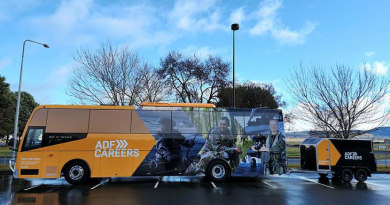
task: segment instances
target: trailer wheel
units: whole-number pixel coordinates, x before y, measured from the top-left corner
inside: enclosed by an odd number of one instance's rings
[[[355,173],[355,175],[354,176],[357,181],[362,182],[366,181],[367,179],[367,174],[366,170],[362,169],[358,169]]]
[[[351,170],[349,169],[343,169],[341,172],[341,176],[342,180],[346,182],[350,182],[352,180],[353,176],[353,174]]]

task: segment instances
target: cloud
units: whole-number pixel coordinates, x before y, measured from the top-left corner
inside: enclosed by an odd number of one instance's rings
[[[65,89],[67,85],[68,74],[70,74],[73,63],[63,65],[59,66],[54,70],[48,74],[46,78],[41,79],[39,82],[33,79],[24,79],[23,84],[22,90],[28,92],[34,96],[36,102],[43,104],[66,104],[68,97],[65,93]],[[16,91],[18,88],[18,84],[16,83],[11,84],[11,89]]]
[[[74,0],[72,1],[62,1],[58,7],[53,14],[46,16],[37,17],[32,19],[32,23],[36,25],[41,27],[45,27],[53,31],[59,32],[63,35],[73,31],[77,25],[87,20],[90,14],[90,10],[93,4],[92,0]]]
[[[182,50],[182,54],[183,53],[187,55],[193,55],[195,54],[202,58],[206,58],[210,55],[216,55],[225,53],[229,50],[227,49],[213,49],[209,47],[206,46],[202,47],[198,47],[193,45],[189,45],[188,47]]]
[[[34,0],[23,0],[25,1],[19,0],[2,0],[4,1],[0,1],[0,23],[12,20],[14,17],[22,13],[27,11],[32,10],[40,6],[40,3]]]
[[[313,32],[316,26],[316,24],[312,22],[308,21],[307,21],[304,27],[299,31],[292,31],[287,28],[279,28],[272,30],[272,35],[279,43],[283,44],[292,45],[296,45],[305,43],[305,40],[308,35]]]
[[[0,60],[0,70],[1,70],[8,66],[11,62],[11,60],[9,59],[2,59],[4,60]]]
[[[282,6],[282,1],[276,0],[265,0],[259,4],[258,10],[254,12],[251,16],[257,20],[257,23],[250,29],[249,33],[254,36],[265,35],[270,34],[272,38],[273,38],[281,44],[284,45],[299,45],[305,43],[307,36],[313,32],[318,24],[310,21],[306,21],[305,25],[299,30],[292,30],[285,26],[277,16],[277,12]]]
[[[230,23],[237,23],[241,24],[246,18],[246,17],[244,13],[244,8],[242,7],[237,9],[232,12],[229,19],[230,19]]]
[[[371,52],[365,52],[365,55],[368,57],[370,57],[374,55],[376,53],[373,51],[369,51]]]
[[[217,0],[177,0],[172,10],[169,12],[168,17],[171,23],[177,28],[183,31],[212,31],[221,29],[224,30],[228,30],[227,26],[219,23],[221,16],[218,5],[217,4]]]
[[[44,31],[49,37],[66,44],[70,43],[77,46],[89,44],[96,44],[104,38],[128,41],[132,48],[159,43],[163,44],[177,38],[176,33],[165,29],[162,18],[158,18],[162,10],[145,4],[130,5],[113,4],[115,5],[103,5],[95,3],[93,0],[79,0],[67,1],[63,0],[53,12],[47,15],[42,15],[28,20],[32,27],[37,27]],[[159,29],[159,25],[163,25],[164,29]]]
[[[301,103],[290,109],[285,109],[284,112],[285,116],[288,112],[288,114],[293,114],[292,123],[286,123],[286,128],[285,126],[286,131],[291,132],[307,131],[315,129],[315,125],[314,124],[301,119],[300,119],[299,115],[305,116],[310,115],[305,109],[305,105]]]
[[[92,45],[97,43],[103,39],[113,39],[127,42],[133,50],[142,46],[159,45],[165,45],[169,44],[183,36],[187,32],[211,32],[217,30],[228,30],[228,25],[224,25],[220,24],[222,14],[217,4],[218,0],[203,0],[199,1],[193,0],[177,0],[172,7],[168,8],[145,3],[132,4],[126,3],[111,5],[102,5],[92,0],[62,0],[53,11],[48,14],[30,18],[26,21],[33,28],[39,28],[41,35],[47,35],[46,39],[51,38],[55,41],[78,46],[83,45]]]
[[[71,71],[72,69],[72,65],[74,64],[67,64],[69,65],[64,65],[60,66],[55,70],[50,73],[49,74],[47,78],[47,83],[49,87],[57,86],[61,86],[61,87],[65,86],[68,75]]]
[[[365,68],[370,71],[378,75],[387,75],[387,72],[389,68],[389,64],[383,61],[381,62],[376,61],[371,64],[372,63],[366,63],[361,67],[364,68]]]

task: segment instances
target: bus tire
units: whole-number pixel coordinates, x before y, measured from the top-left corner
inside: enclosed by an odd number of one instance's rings
[[[64,176],[67,182],[71,184],[82,184],[87,181],[90,177],[90,171],[88,165],[81,161],[75,161],[70,163],[65,167],[64,172]]]
[[[345,170],[344,168],[341,172],[341,179],[346,182],[350,182],[352,180],[353,176],[353,174],[351,170],[347,168]]]
[[[355,179],[360,182],[363,182],[367,180],[367,174],[366,170],[362,169],[357,169],[354,175]]]
[[[230,173],[230,169],[228,165],[224,162],[220,160],[216,160],[211,162],[210,163],[207,170],[207,177],[212,181],[223,181],[227,179],[229,177]]]

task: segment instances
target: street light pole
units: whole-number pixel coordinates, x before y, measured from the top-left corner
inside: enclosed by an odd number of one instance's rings
[[[20,105],[21,95],[22,79],[23,65],[25,46],[26,42],[30,42],[42,45],[43,46],[46,48],[48,48],[50,47],[46,44],[45,44],[30,40],[25,40],[23,44],[22,58],[21,63],[20,77],[19,84],[17,100],[16,112],[14,126],[14,132],[13,136],[14,140],[12,156],[12,159],[15,159],[17,147],[17,142],[18,124],[19,113]]]
[[[235,107],[235,35],[234,37],[235,32],[234,31],[239,30],[239,24],[235,23],[231,25],[231,30],[233,30],[233,98],[232,97],[233,104],[234,109]]]

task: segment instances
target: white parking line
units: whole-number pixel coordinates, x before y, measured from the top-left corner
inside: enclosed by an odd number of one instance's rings
[[[154,187],[155,188],[157,188],[159,184],[159,182],[158,180]]]
[[[24,189],[24,191],[32,189],[37,187],[41,185],[36,185],[38,186],[35,186]]]
[[[256,178],[256,179],[265,184],[275,189],[277,189],[277,187],[273,185],[258,178]]]
[[[212,184],[214,188],[219,188],[213,183],[215,182],[211,182],[211,184]]]
[[[101,185],[103,184],[101,183],[100,183],[95,186],[90,189],[92,190],[100,186]]]
[[[162,179],[162,177],[159,177],[159,179],[155,185],[154,188],[157,188],[159,184],[159,183]]]
[[[313,180],[312,180],[301,176],[297,177],[307,181],[317,184],[324,186],[328,188],[335,189],[334,187],[326,185],[325,184],[319,183]]]

